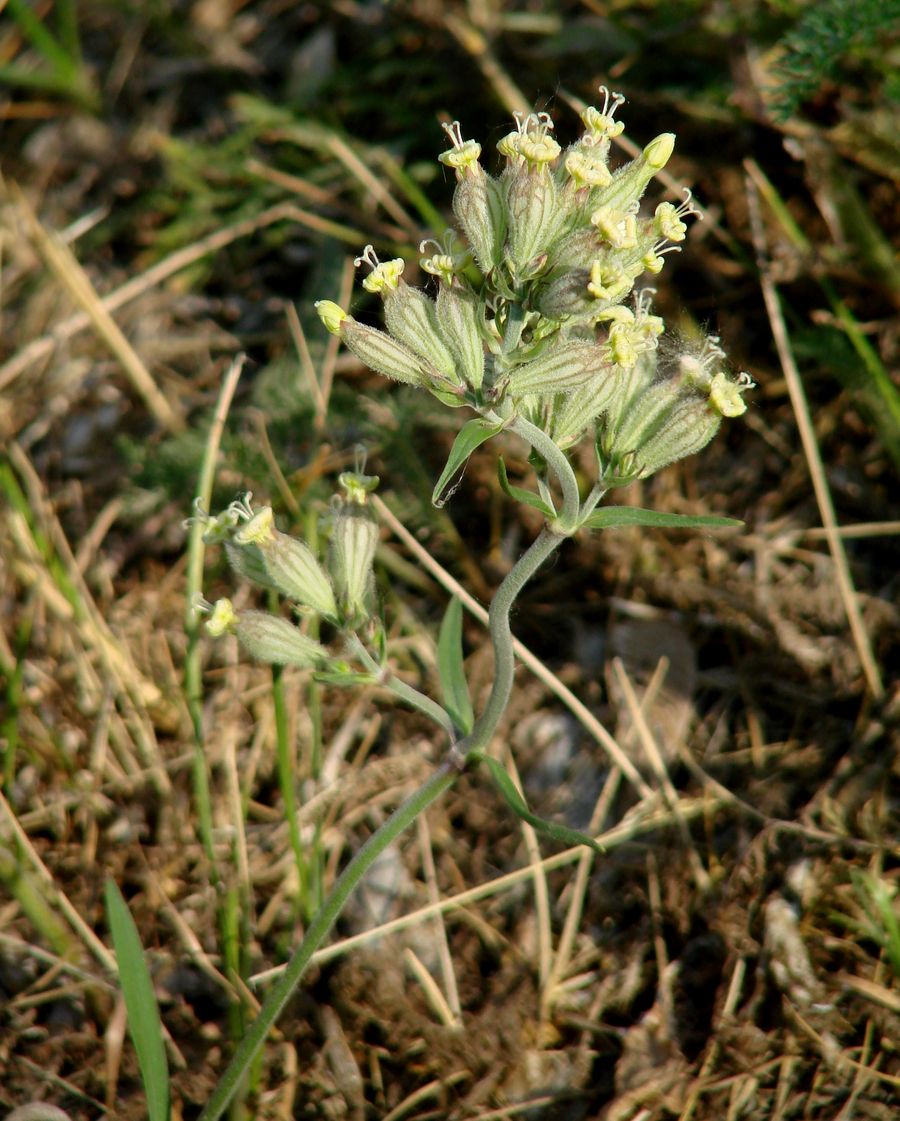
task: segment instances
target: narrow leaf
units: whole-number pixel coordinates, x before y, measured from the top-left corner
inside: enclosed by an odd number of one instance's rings
[[[744,523],[739,520],[725,517],[668,513],[627,506],[608,506],[595,511],[581,524],[586,528],[604,529],[628,526],[640,526],[662,528],[740,528]]]
[[[556,511],[537,495],[523,488],[514,486],[509,483],[504,461],[501,456],[498,460],[498,475],[501,488],[507,496],[518,502],[529,506],[541,512],[546,518],[551,519],[556,517]]]
[[[502,429],[503,425],[490,425],[481,419],[477,418],[466,423],[457,435],[443,471],[433,491],[432,498],[433,505],[441,509],[451,495],[443,494],[457,474],[461,471],[472,452]]]
[[[169,1072],[163,1041],[163,1030],[153,986],[136,926],[128,907],[117,885],[111,879],[106,882],[105,896],[107,919],[119,967],[120,982],[126,1007],[129,1030],[135,1049],[146,1096],[149,1121],[169,1121]]]
[[[606,851],[589,836],[576,830],[560,824],[548,821],[532,813],[503,766],[495,759],[481,752],[474,752],[468,757],[476,762],[486,764],[500,793],[508,805],[519,818],[525,821],[538,832],[566,845],[584,845],[599,853]]]
[[[440,628],[438,646],[438,668],[445,707],[456,729],[465,734],[471,731],[474,723],[474,715],[463,665],[462,632],[462,608],[459,600],[455,597],[450,600]]]

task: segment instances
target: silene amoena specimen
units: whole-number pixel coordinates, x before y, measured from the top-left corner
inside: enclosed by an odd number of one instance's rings
[[[353,857],[338,879],[257,1017],[203,1115],[202,1121],[218,1118],[355,885],[383,850],[470,766],[483,762],[513,810],[563,842],[594,843],[571,830],[533,818],[500,763],[485,753],[508,703],[515,668],[509,613],[524,584],[563,541],[582,529],[621,525],[722,526],[736,522],[599,504],[608,493],[705,447],[725,419],[742,415],[751,378],[731,375],[716,337],[689,342],[669,338],[641,278],[656,276],[687,235],[687,220],[696,215],[689,190],[681,203],[660,202],[650,214],[639,207],[645,190],[673,153],[674,134],[660,133],[632,161],[610,168],[611,143],[624,129],[615,116],[624,98],[601,87],[602,106],[584,108],[582,134],[563,150],[547,113],[517,114],[514,129],[498,142],[502,169],[494,176],[481,166],[481,145],[464,137],[459,122],[445,126],[450,146],[439,158],[457,177],[452,207],[465,241],[452,232],[421,245],[421,268],[435,280],[431,293],[405,283],[403,259],[379,261],[370,245],[356,261],[366,271],[362,287],[381,298],[385,330],[366,325],[329,300],[315,305],[325,326],[374,371],[431,394],[448,407],[469,410],[434,493],[437,501],[476,446],[507,429],[529,445],[536,489],[512,487],[499,460],[500,482],[508,496],[541,511],[544,527],[503,580],[492,601],[488,620],[496,667],[488,698],[475,718],[463,672],[458,601],[450,605],[439,647],[440,704],[392,675],[371,572],[379,532],[369,497],[378,480],[364,473],[364,458],[341,477],[331,516],[327,555],[276,528],[272,510],[240,499],[215,518],[197,509],[206,540],[221,543],[236,573],[287,598],[299,619],[313,614],[326,622],[327,645],[309,636],[293,619],[258,610],[237,611],[229,599],[201,603],[211,635],[234,633],[251,655],[265,662],[311,668],[321,679],[341,685],[377,682],[436,722],[447,736],[448,751],[427,782],[404,802]],[[568,456],[587,440],[593,446],[594,477],[581,486]]]
[[[439,158],[456,176],[453,209],[466,243],[449,230],[441,242],[423,241],[421,268],[434,279],[434,296],[405,282],[403,259],[379,260],[369,245],[355,263],[367,270],[362,285],[382,300],[385,331],[362,323],[330,300],[315,305],[325,326],[374,371],[430,393],[450,408],[466,408],[475,416],[463,425],[435,491],[435,502],[477,445],[507,429],[530,445],[536,490],[510,486],[500,459],[500,482],[508,495],[541,511],[545,527],[500,586],[491,608],[490,626],[497,673],[487,705],[476,721],[457,686],[446,688],[443,706],[394,679],[386,668],[385,632],[378,614],[372,570],[379,530],[368,498],[379,480],[364,473],[365,456],[339,478],[340,491],[333,500],[327,556],[319,557],[307,544],[277,529],[271,508],[252,509],[247,495],[213,518],[198,508],[207,541],[221,543],[237,574],[288,599],[298,616],[318,615],[340,639],[325,647],[283,616],[255,610],[236,611],[230,599],[198,603],[212,635],[234,633],[252,656],[265,662],[309,668],[336,685],[379,681],[439,723],[449,734],[457,762],[482,750],[503,714],[513,679],[509,609],[522,586],[561,542],[581,529],[628,524],[713,526],[733,523],[725,519],[688,517],[599,504],[608,493],[702,449],[723,422],[745,412],[744,393],[754,385],[748,375],[731,376],[716,336],[687,343],[666,338],[664,321],[652,312],[652,287],[636,287],[640,278],[662,271],[667,254],[678,251],[695,211],[689,190],[679,205],[664,200],[648,215],[639,208],[644,191],[673,154],[674,134],[662,132],[633,160],[610,170],[611,143],[625,127],[615,116],[624,98],[601,87],[603,106],[583,109],[584,132],[565,150],[558,145],[547,113],[517,114],[514,129],[497,143],[504,165],[496,177],[482,168],[480,144],[464,139],[459,122],[444,126],[451,146]],[[580,486],[569,458],[573,448],[590,439],[596,471],[590,489]]]

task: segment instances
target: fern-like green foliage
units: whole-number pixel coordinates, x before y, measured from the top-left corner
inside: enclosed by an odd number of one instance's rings
[[[900,31],[900,0],[814,0],[797,24],[781,41],[782,53],[777,69],[779,80],[774,90],[776,119],[784,120],[796,112],[802,102],[812,97],[824,79],[833,75],[838,64],[853,49],[867,50],[886,35]]]

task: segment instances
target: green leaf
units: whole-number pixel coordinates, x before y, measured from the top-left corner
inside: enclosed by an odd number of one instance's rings
[[[525,504],[541,512],[546,518],[551,519],[556,517],[556,511],[537,495],[520,487],[514,486],[509,483],[504,461],[501,456],[498,461],[498,475],[501,488],[507,496],[518,502]]]
[[[116,883],[111,879],[106,882],[105,895],[107,918],[118,963],[120,982],[126,1007],[129,1029],[137,1057],[146,1096],[149,1121],[169,1121],[169,1074],[163,1041],[163,1030],[152,982],[136,926],[126,903]]]
[[[459,600],[455,597],[450,600],[440,628],[438,646],[438,668],[443,695],[444,705],[456,729],[466,735],[470,732],[474,723],[474,715],[463,665],[462,632],[462,607]]]
[[[584,845],[601,854],[606,851],[589,836],[569,827],[548,821],[532,813],[504,768],[497,760],[481,752],[473,752],[467,757],[478,763],[484,763],[488,768],[497,788],[507,804],[517,816],[528,823],[538,832],[566,845]]]
[[[605,529],[627,526],[688,529],[693,528],[740,528],[744,523],[740,520],[724,517],[668,513],[627,506],[608,506],[595,511],[581,524],[586,528]]]
[[[472,452],[502,429],[502,424],[490,425],[479,417],[466,423],[457,435],[444,469],[433,491],[432,502],[435,507],[441,509],[453,492],[444,495],[444,492],[457,474],[461,471]]]

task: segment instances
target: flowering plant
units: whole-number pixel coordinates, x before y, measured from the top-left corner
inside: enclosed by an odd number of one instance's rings
[[[745,373],[732,378],[715,337],[693,344],[666,340],[664,321],[651,311],[652,288],[635,289],[640,276],[658,274],[686,235],[686,219],[696,215],[689,190],[680,206],[662,201],[650,216],[640,214],[640,199],[673,152],[674,135],[661,133],[632,161],[611,171],[610,144],[624,129],[615,114],[624,99],[603,89],[603,106],[583,111],[584,133],[564,151],[557,142],[547,113],[516,115],[516,127],[497,144],[506,165],[496,178],[481,168],[479,143],[464,139],[458,122],[445,126],[451,146],[439,159],[457,174],[453,208],[468,247],[448,232],[442,243],[423,241],[421,268],[437,280],[435,297],[404,282],[402,259],[379,261],[370,245],[355,262],[369,269],[362,286],[382,299],[386,331],[362,323],[330,300],[315,305],[325,326],[374,371],[429,392],[448,407],[467,407],[475,416],[462,426],[433,493],[436,503],[475,447],[504,430],[513,431],[531,447],[536,490],[511,486],[499,460],[500,481],[507,495],[540,511],[544,527],[503,580],[492,601],[488,620],[496,665],[488,699],[476,719],[464,680],[459,602],[449,608],[439,646],[442,705],[397,679],[388,668],[385,630],[378,615],[372,572],[378,530],[368,497],[379,480],[364,474],[364,459],[339,479],[327,558],[276,528],[271,508],[252,509],[247,496],[215,518],[197,510],[208,541],[221,542],[236,573],[287,598],[301,615],[323,618],[340,637],[329,648],[280,615],[235,609],[230,600],[202,604],[212,635],[233,632],[253,656],[270,663],[306,667],[339,686],[376,681],[436,722],[447,736],[447,753],[430,778],[374,833],[342,872],[243,1040],[200,1120],[220,1118],[262,1043],[349,896],[379,854],[474,763],[485,764],[513,811],[561,841],[594,844],[591,838],[533,817],[502,767],[486,753],[509,701],[515,664],[509,613],[522,587],[561,543],[581,529],[629,524],[712,527],[738,524],[728,519],[683,516],[600,504],[606,494],[703,448],[723,421],[745,412],[743,393],[754,384]],[[596,472],[588,487],[581,488],[569,456],[585,439],[592,442]]]

